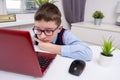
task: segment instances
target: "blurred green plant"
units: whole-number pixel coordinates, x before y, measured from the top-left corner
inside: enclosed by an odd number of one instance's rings
[[[40,6],[45,3],[49,3],[47,2],[52,3],[53,3],[53,4],[58,1],[54,0],[35,0],[36,4],[39,6]]]
[[[95,11],[92,16],[94,19],[103,19],[104,18],[104,14],[100,11]]]

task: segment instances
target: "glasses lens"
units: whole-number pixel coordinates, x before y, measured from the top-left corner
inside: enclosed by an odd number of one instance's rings
[[[39,35],[40,33],[41,35],[41,31],[37,29],[34,29],[34,33]]]
[[[46,30],[44,31],[47,36],[49,36],[53,35],[53,31],[51,30]]]

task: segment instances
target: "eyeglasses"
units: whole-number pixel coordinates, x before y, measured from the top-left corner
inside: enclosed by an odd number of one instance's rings
[[[60,26],[58,26],[53,30],[44,30],[36,29],[34,25],[33,29],[32,29],[35,34],[40,35],[42,34],[42,32],[47,36],[52,36],[55,30],[58,30],[56,29]]]

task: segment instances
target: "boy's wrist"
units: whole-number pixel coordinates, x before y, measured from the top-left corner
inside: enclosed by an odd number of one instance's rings
[[[54,44],[50,43],[41,43],[43,44],[39,44],[39,47],[44,50],[55,54],[61,54],[61,46],[59,45]]]

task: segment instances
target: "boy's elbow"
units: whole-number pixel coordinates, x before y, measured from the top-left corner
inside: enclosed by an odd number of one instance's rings
[[[76,54],[77,55],[71,56],[75,59],[77,59],[85,61],[91,61],[92,59],[92,54],[93,56],[91,49],[86,49],[85,51],[81,51]]]
[[[91,49],[89,48],[87,49],[86,49],[83,51],[79,53],[81,57],[78,58],[84,61],[91,61],[92,59],[93,54]]]
[[[91,61],[92,59],[93,54],[91,49],[89,47],[89,49],[85,51],[86,55],[86,59],[84,60],[88,61]]]

